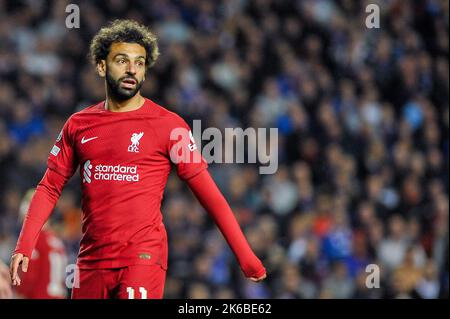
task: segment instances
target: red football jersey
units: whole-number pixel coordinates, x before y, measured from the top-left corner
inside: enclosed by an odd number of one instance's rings
[[[160,209],[163,193],[172,164],[176,165],[178,176],[185,181],[207,168],[207,164],[197,150],[189,127],[182,118],[146,98],[143,106],[136,110],[127,112],[112,112],[106,109],[104,101],[73,114],[66,123],[48,158],[48,167],[65,176],[70,176],[80,167],[82,195],[82,236],[77,264],[81,268],[114,268],[137,264],[159,264],[167,270],[167,236]]]
[[[27,273],[21,272],[19,266],[19,275],[23,282],[21,285],[16,287],[16,291],[22,298],[31,299],[53,299],[66,298],[67,292],[65,281],[66,275],[67,257],[63,242],[50,231],[44,229],[40,234],[35,247],[32,253]]]

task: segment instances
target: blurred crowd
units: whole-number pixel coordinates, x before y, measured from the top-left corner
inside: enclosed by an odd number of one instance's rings
[[[174,174],[169,178],[162,210],[169,237],[169,267],[164,298],[448,298],[449,281],[448,184],[449,74],[449,2],[445,0],[390,1],[326,0],[237,0],[69,1],[79,5],[81,18],[79,30],[65,28],[67,1],[38,0],[0,1],[0,259],[8,263],[21,226],[18,220],[20,200],[27,190],[37,184],[45,171],[48,153],[69,114],[104,99],[104,84],[86,57],[91,37],[105,24],[113,18],[130,18],[151,26],[159,40],[161,55],[142,89],[143,95],[179,114],[190,124],[198,118],[204,127],[278,128],[279,171],[272,175],[260,175],[256,164],[210,164],[210,170],[231,206],[251,245],[268,270],[268,278],[258,285],[245,280],[231,251],[213,222],[184,184]],[[80,236],[80,208],[79,177],[77,172],[66,187],[52,215],[52,226],[63,239],[70,256],[69,262],[75,262]],[[365,8],[371,2],[380,7],[380,28],[367,29]],[[367,288],[368,264],[377,264],[380,276],[379,288]]]

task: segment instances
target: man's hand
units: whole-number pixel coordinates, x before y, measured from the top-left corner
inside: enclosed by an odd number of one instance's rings
[[[29,262],[29,258],[20,253],[16,253],[18,254],[14,254],[11,258],[10,269],[10,273],[12,284],[15,285],[19,286],[21,283],[21,281],[18,275],[18,269],[20,264],[22,264],[22,268],[21,268],[23,272],[27,272]]]
[[[249,277],[248,279],[254,282],[259,282],[263,280],[267,277],[266,273],[265,272],[262,276],[257,278],[258,277]]]

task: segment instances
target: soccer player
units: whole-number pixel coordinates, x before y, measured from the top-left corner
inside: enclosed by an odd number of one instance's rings
[[[40,233],[35,247],[32,252],[29,261],[29,270],[21,275],[21,280],[27,283],[25,285],[15,286],[16,297],[27,299],[64,299],[67,295],[67,289],[65,283],[65,272],[67,264],[67,254],[63,243],[52,230],[47,222]],[[26,193],[20,205],[19,215],[22,220],[27,213],[30,202],[36,190],[30,188]]]
[[[65,124],[48,158],[48,167],[37,187],[11,259],[10,269],[13,285],[20,285],[21,281],[18,275],[19,264],[26,273],[31,254],[40,230],[52,211],[65,184],[80,165],[82,196],[82,236],[77,263],[79,270],[79,284],[72,289],[72,298],[115,298],[127,299],[163,298],[168,256],[167,236],[160,208],[164,189],[172,165],[176,167],[178,176],[186,182],[197,198],[216,223],[235,255],[245,276],[256,283],[266,278],[266,269],[251,249],[229,206],[207,170],[207,164],[197,149],[189,127],[182,118],[141,95],[140,89],[147,75],[147,71],[155,62],[159,54],[156,38],[147,27],[130,20],[117,20],[102,29],[93,39],[90,48],[90,54],[100,76],[105,79],[106,99],[72,115]]]

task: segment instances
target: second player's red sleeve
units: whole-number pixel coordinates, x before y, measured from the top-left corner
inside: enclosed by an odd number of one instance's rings
[[[68,179],[68,178],[51,169],[47,169],[46,173],[38,185],[30,203],[29,209],[24,220],[22,228],[14,253],[21,253],[30,258],[33,250],[35,246],[41,230],[54,208],[61,194],[63,188]]]
[[[235,255],[246,277],[254,277],[258,278],[265,274],[266,271],[262,263],[259,259],[253,252],[246,239],[230,207],[207,170],[205,170],[186,181],[198,200],[212,217],[227,241]]]

